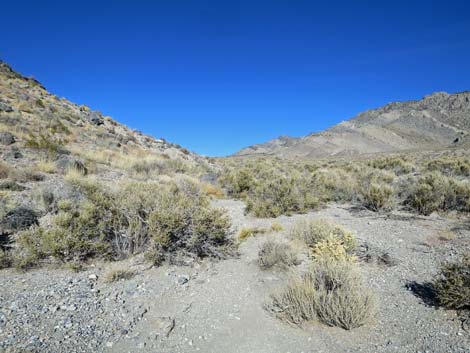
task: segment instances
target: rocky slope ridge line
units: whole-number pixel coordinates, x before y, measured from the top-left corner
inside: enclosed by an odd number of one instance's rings
[[[453,146],[462,147],[470,146],[470,91],[451,94],[443,92],[437,92],[425,97],[421,100],[390,103],[382,107],[361,113],[350,120],[344,121],[322,132],[312,134],[299,138],[295,138],[283,136],[265,143],[251,146],[243,149],[234,155],[238,156],[261,155],[271,155],[288,158],[299,157],[319,157],[349,155],[384,152],[395,152],[407,150],[428,150],[438,148],[445,148]]]
[[[110,149],[137,148],[154,153],[165,153],[170,159],[179,158],[189,160],[197,159],[199,157],[178,145],[168,142],[162,138],[158,139],[123,125],[97,111],[91,110],[88,106],[75,104],[64,98],[60,98],[47,91],[45,87],[34,78],[26,77],[13,70],[9,65],[0,60],[0,131],[2,138],[11,140],[9,144],[13,144],[14,140],[28,140],[31,134],[38,136],[47,133],[57,139],[61,139],[71,145],[75,145],[82,149],[89,149],[93,150],[106,148]]]

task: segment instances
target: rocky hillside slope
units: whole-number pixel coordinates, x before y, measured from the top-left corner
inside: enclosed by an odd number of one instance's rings
[[[438,92],[416,101],[396,102],[388,104],[380,108],[367,111],[362,113],[350,120],[344,121],[322,132],[312,134],[299,138],[281,137],[262,144],[247,147],[235,154],[239,156],[260,155],[271,155],[288,158],[299,157],[314,157],[339,156],[383,152],[393,152],[411,150],[427,150],[454,146],[459,147],[465,147],[469,145],[470,137],[470,91],[460,93],[450,94],[443,92]]]
[[[9,146],[15,144],[19,146],[41,150],[47,149],[56,151],[60,150],[66,154],[81,154],[92,155],[97,152],[112,152],[128,154],[138,150],[142,153],[166,154],[162,158],[193,160],[199,158],[180,146],[168,142],[163,139],[156,139],[121,124],[109,117],[84,105],[80,106],[50,93],[34,78],[25,77],[13,70],[9,65],[0,60],[0,125],[1,141],[3,146]]]

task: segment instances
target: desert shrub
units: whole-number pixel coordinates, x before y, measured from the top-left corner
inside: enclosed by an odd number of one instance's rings
[[[394,191],[392,187],[385,184],[371,183],[366,186],[362,188],[360,193],[362,202],[365,207],[373,211],[379,211],[383,209],[387,209],[391,207],[393,200]]]
[[[426,163],[425,168],[429,171],[434,172],[434,171],[443,173],[443,174],[451,176],[470,176],[470,159],[461,157],[443,157],[441,158],[437,158]]]
[[[362,326],[375,316],[375,301],[371,292],[363,286],[363,281],[356,267],[346,262],[322,261],[314,263],[312,270],[300,278],[293,279],[282,292],[272,296],[272,305],[273,311],[277,312],[278,317],[291,323],[299,325],[306,321],[317,319],[328,326],[338,326],[348,330]]]
[[[335,239],[344,246],[344,249],[348,254],[353,252],[356,247],[356,240],[353,234],[349,231],[339,226],[324,220],[310,220],[300,219],[294,224],[290,230],[290,235],[292,238],[301,240],[308,246],[312,248],[316,246],[317,244],[330,239]]]
[[[298,264],[297,255],[289,244],[276,242],[276,241],[269,240],[262,244],[258,254],[258,262],[259,266],[263,269],[268,269],[277,266],[285,267]]]
[[[301,213],[316,208],[319,204],[318,199],[311,194],[302,189],[297,179],[293,177],[288,177],[278,176],[280,177],[266,178],[261,182],[257,182],[255,186],[251,189],[246,204],[246,211],[252,213],[258,217],[276,217],[284,214]]]
[[[461,182],[444,176],[436,172],[426,174],[417,180],[405,202],[409,206],[421,214],[428,215],[435,211],[443,210],[441,211],[455,210],[469,213],[470,209],[469,195],[470,197],[470,186],[468,182]]]
[[[417,169],[414,164],[410,162],[404,157],[386,157],[371,161],[367,164],[372,168],[388,170],[393,171],[397,175],[407,174],[412,172]]]
[[[21,234],[16,242],[25,253],[25,257],[41,259],[51,256],[62,261],[85,260],[91,257],[98,256],[106,257],[110,255],[111,251],[106,220],[103,214],[104,210],[87,200],[70,211],[61,211],[53,218],[51,227],[36,227]]]
[[[327,202],[331,201],[335,201],[339,202],[344,201],[350,201],[354,199],[357,192],[357,178],[352,174],[340,168],[330,168],[326,169],[322,168],[314,172],[312,176],[311,188],[321,201]]]
[[[449,309],[466,310],[470,310],[470,253],[468,253],[458,261],[449,263],[444,263],[441,267],[440,271],[433,283],[433,284],[439,304]]]
[[[229,221],[223,210],[211,208],[207,200],[194,185],[184,184],[180,186],[174,186],[159,195],[159,207],[150,214],[148,220],[149,232],[156,247],[166,252],[181,252],[201,257],[210,256],[219,257],[223,255],[219,247],[228,246],[230,242],[227,236],[230,225]]]
[[[221,184],[227,189],[227,193],[232,196],[237,197],[244,195],[254,186],[255,180],[253,173],[247,168],[243,168],[238,170],[236,169],[230,171],[226,170],[224,174],[220,180]]]

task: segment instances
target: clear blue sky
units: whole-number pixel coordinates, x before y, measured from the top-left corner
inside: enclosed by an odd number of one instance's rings
[[[222,0],[108,1],[15,1],[2,1],[0,57],[24,74],[36,76],[51,92],[80,104],[86,104],[132,127],[180,144],[205,155],[225,155],[251,144],[263,142],[280,135],[300,136],[329,127],[364,110],[397,100],[417,99],[434,91],[456,92],[470,89],[470,1],[294,1],[259,0],[235,1]]]

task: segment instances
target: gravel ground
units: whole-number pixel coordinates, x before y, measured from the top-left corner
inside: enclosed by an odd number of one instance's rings
[[[420,217],[398,212],[382,215],[346,206],[332,205],[326,209],[308,214],[275,219],[287,229],[298,217],[325,218],[351,229],[362,243],[381,253],[387,251],[396,265],[390,267],[372,263],[362,263],[361,268],[368,286],[375,290],[379,303],[379,312],[376,320],[368,325],[351,331],[328,327],[315,322],[300,328],[288,325],[271,316],[263,307],[272,292],[286,284],[289,272],[261,271],[256,263],[259,246],[268,238],[285,237],[286,231],[265,234],[250,238],[241,245],[239,257],[217,262],[204,261],[191,267],[164,266],[150,269],[137,258],[119,264],[99,263],[78,274],[64,269],[45,268],[24,273],[8,270],[0,271],[0,351],[13,352],[215,352],[291,353],[310,352],[470,352],[470,333],[454,313],[427,305],[409,289],[409,283],[422,284],[431,279],[442,260],[455,258],[470,247],[470,230],[458,226],[463,222],[436,216]],[[216,205],[225,207],[231,217],[235,234],[243,227],[269,227],[274,220],[252,218],[243,214],[243,203],[230,200],[219,200]],[[107,284],[103,279],[113,268],[130,268],[137,272],[133,278]],[[457,238],[447,241],[441,240],[452,229]]]

